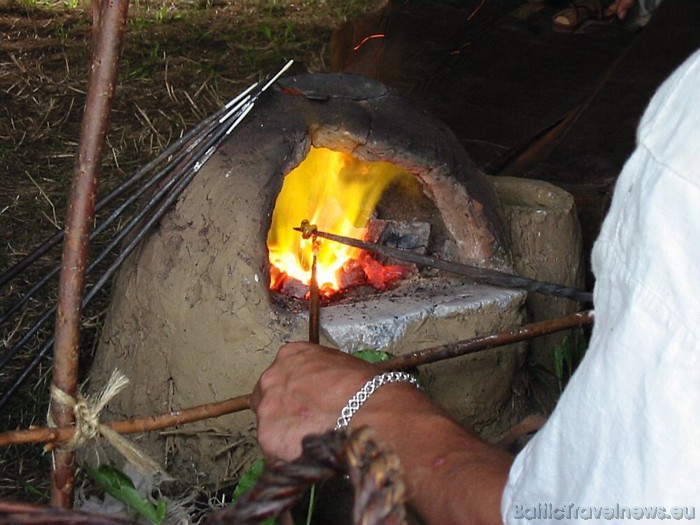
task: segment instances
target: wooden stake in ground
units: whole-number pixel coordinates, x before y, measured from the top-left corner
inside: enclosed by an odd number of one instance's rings
[[[75,171],[66,220],[64,245],[59,286],[59,296],[56,319],[52,389],[59,389],[74,398],[77,393],[77,383],[81,306],[88,253],[89,231],[93,216],[98,175],[115,87],[129,0],[103,0],[98,30],[93,40],[95,44],[86,104],[83,118]],[[54,453],[51,481],[51,506],[68,509],[73,507],[74,461],[74,451],[57,449]],[[72,409],[53,400],[51,408],[51,415],[54,423],[61,428],[72,425],[76,422]]]

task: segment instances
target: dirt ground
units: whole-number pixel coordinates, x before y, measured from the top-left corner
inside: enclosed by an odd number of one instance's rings
[[[193,0],[165,1],[133,0],[130,6],[127,34],[100,181],[100,195],[119,184],[176,139],[253,82],[269,76],[289,59],[296,60],[292,72],[328,71],[330,35],[334,27],[343,20],[378,7],[384,0],[353,0],[345,3],[327,0]],[[91,29],[91,15],[86,0],[0,0],[0,275],[62,227],[78,141],[88,77]],[[49,456],[38,445],[0,449],[0,498],[45,503],[48,497]],[[47,405],[47,381],[50,376],[50,356],[46,356],[22,384],[0,416],[0,431],[44,424]],[[19,311],[0,325],[4,355],[24,332],[56,299],[55,278]],[[0,315],[32,285],[60,261],[60,245],[41,257],[29,270],[0,289]],[[47,323],[0,371],[0,393],[12,384],[52,331]],[[107,291],[85,313],[82,341],[83,365],[88,364],[101,324]],[[93,244],[93,251],[105,240]]]

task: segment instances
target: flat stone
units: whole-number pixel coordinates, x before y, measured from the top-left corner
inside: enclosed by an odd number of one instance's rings
[[[522,304],[526,292],[473,284],[456,284],[448,280],[438,279],[426,285],[426,280],[415,281],[361,302],[350,304],[335,304],[321,309],[321,327],[328,340],[343,351],[351,353],[364,349],[378,349],[394,351],[404,348],[408,351],[417,351],[415,344],[423,341],[407,339],[407,335],[415,332],[417,327],[428,319],[439,328],[440,324],[453,323],[455,319],[469,316],[472,320],[490,310],[489,306],[505,310]],[[471,337],[472,330],[466,325],[463,331],[465,338]],[[496,320],[489,320],[489,324],[497,325]],[[451,342],[443,339],[440,344]]]
[[[322,339],[346,352],[370,348],[383,350],[398,355],[465,340],[481,335],[496,333],[521,325],[524,321],[526,292],[460,282],[452,279],[441,278],[404,284],[399,289],[387,292],[356,304],[335,305],[321,309]],[[514,376],[525,360],[526,343],[492,349],[419,367],[421,382],[429,396],[461,423],[481,430],[484,437],[493,437],[506,430],[502,422],[496,422],[497,415],[510,398]]]

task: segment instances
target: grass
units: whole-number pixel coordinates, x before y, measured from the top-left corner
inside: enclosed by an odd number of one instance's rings
[[[120,72],[100,181],[100,195],[109,190],[165,148],[170,142],[254,81],[271,74],[290,58],[296,61],[294,72],[315,72],[328,70],[330,33],[340,21],[378,7],[384,0],[353,0],[346,2],[315,0],[186,0],[176,1],[132,0]],[[88,79],[91,26],[90,4],[84,0],[0,0],[0,217],[0,273],[7,269],[62,227],[73,170]],[[0,449],[0,494],[6,499],[43,503],[47,502],[49,458],[39,445]],[[47,388],[51,362],[47,357],[21,387],[7,411],[0,414],[0,431],[44,424],[47,407]],[[39,313],[56,301],[56,282],[30,302],[22,313],[0,326],[0,338],[5,352]],[[11,304],[60,260],[60,245],[41,258],[27,273],[0,290],[0,310]],[[86,312],[81,342],[83,378],[96,342],[109,294],[105,292],[94,307]],[[0,370],[0,389],[13,379],[52,331],[48,326],[27,343],[17,357]]]

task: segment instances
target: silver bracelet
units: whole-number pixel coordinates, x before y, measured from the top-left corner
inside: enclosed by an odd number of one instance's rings
[[[417,379],[413,375],[400,371],[390,371],[378,375],[366,382],[364,386],[352,397],[341,411],[341,414],[336,423],[335,430],[340,430],[347,427],[352,417],[374,392],[380,387],[386,384],[398,382],[406,382],[411,384],[420,389],[420,385]]]

